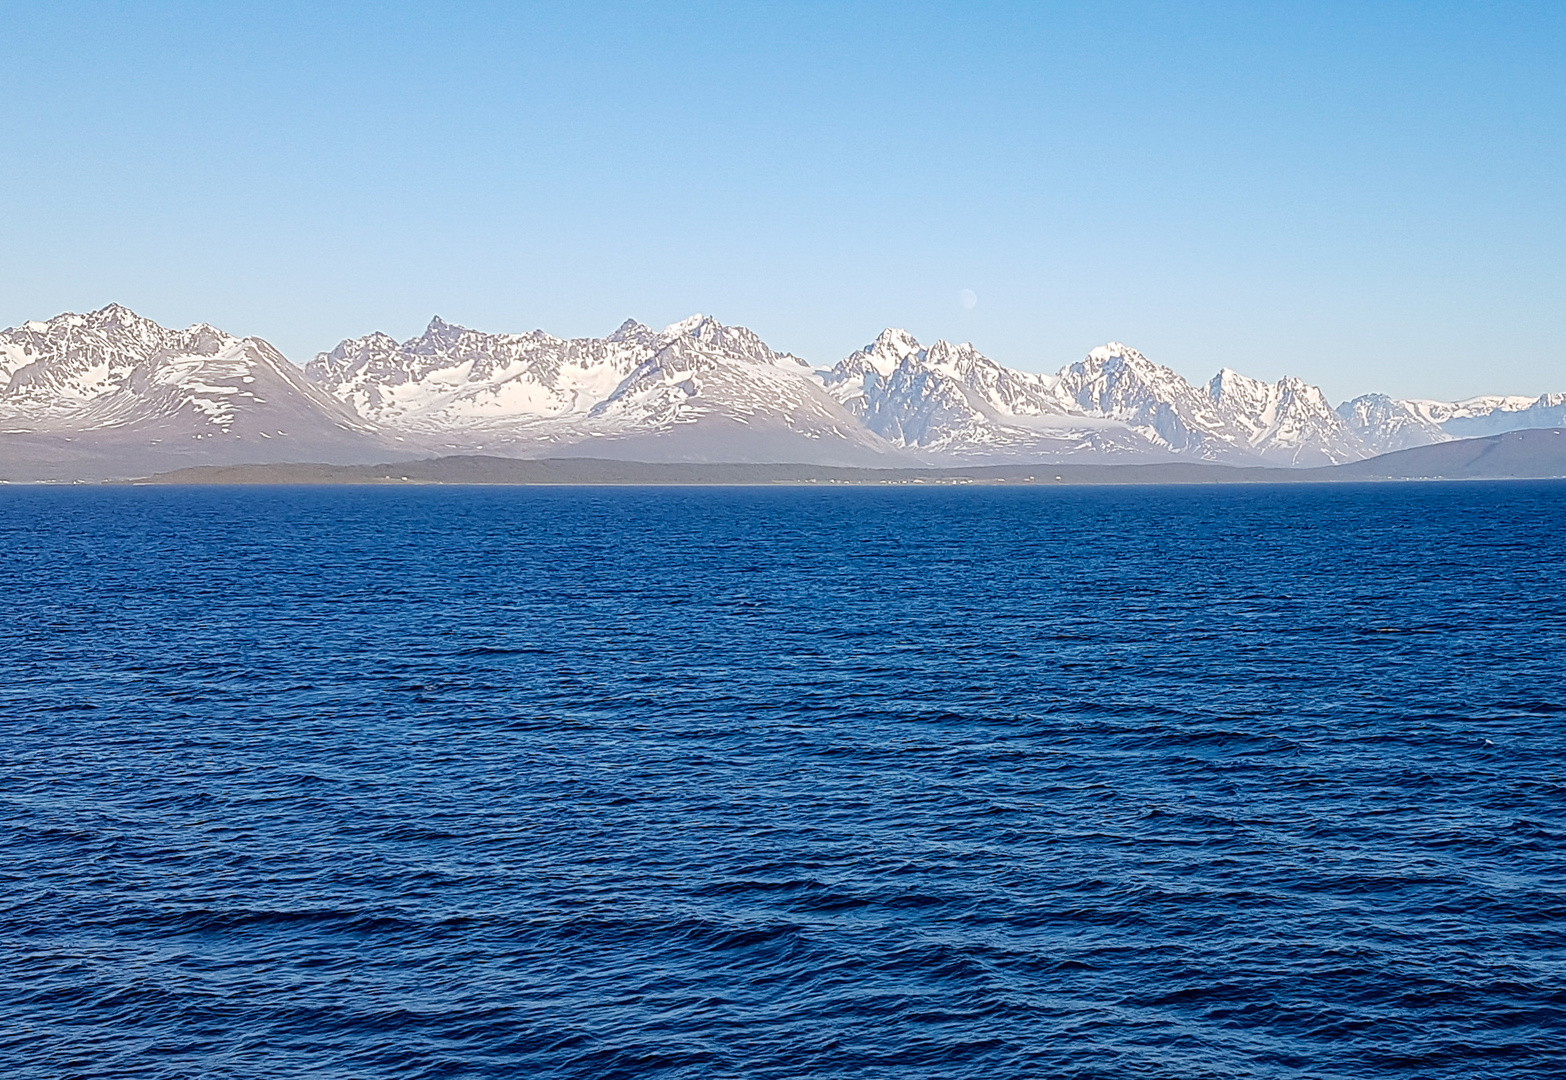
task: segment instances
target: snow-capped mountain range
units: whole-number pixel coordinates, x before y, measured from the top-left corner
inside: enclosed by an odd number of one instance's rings
[[[825,369],[772,349],[751,331],[697,315],[657,331],[631,320],[604,338],[561,339],[545,333],[488,334],[433,319],[423,334],[401,343],[380,332],[343,342],[298,369],[261,338],[237,338],[204,324],[174,331],[112,304],[85,315],[65,314],[0,332],[0,454],[30,461],[98,455],[101,473],[186,464],[315,460],[343,463],[461,452],[527,457],[588,456],[637,460],[909,465],[1187,460],[1291,466],[1337,464],[1431,443],[1525,428],[1566,425],[1566,394],[1440,402],[1365,395],[1333,408],[1319,389],[1291,376],[1269,384],[1225,369],[1200,386],[1122,344],[1110,343],[1052,375],[1007,369],[967,344],[921,343],[902,330],[888,329],[865,347]]]
[[[173,331],[115,304],[85,315],[67,313],[0,332],[0,428],[8,434],[65,435],[94,433],[128,443],[183,445],[187,443],[245,444],[264,459],[278,459],[307,447],[340,448],[351,443],[382,451],[392,442],[378,428],[309,380],[304,373],[261,338],[238,338],[204,324]]]
[[[901,457],[896,448],[870,431],[828,394],[805,360],[775,352],[750,331],[698,315],[657,331],[630,320],[606,338],[560,339],[537,330],[526,334],[485,334],[433,319],[422,336],[399,344],[381,333],[347,341],[313,359],[304,370],[313,381],[377,424],[445,452],[488,450],[535,456],[550,451],[650,460],[806,461],[824,464],[860,464]]]

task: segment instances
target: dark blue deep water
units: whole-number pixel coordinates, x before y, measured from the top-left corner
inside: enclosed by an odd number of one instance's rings
[[[1543,1077],[1566,1070],[1566,484],[1173,489],[0,489],[0,1072],[19,1077],[1150,1077]]]

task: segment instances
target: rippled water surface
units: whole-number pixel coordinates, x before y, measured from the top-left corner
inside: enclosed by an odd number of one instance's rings
[[[1566,484],[1204,489],[0,489],[0,987],[3,1072],[24,1077],[1534,1077],[1566,1074]]]

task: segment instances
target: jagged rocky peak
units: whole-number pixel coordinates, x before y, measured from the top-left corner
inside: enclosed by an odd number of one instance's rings
[[[606,340],[613,342],[645,342],[656,336],[655,332],[649,327],[634,319],[626,319]]]
[[[574,417],[587,418],[617,394],[628,397],[632,385],[682,380],[692,373],[724,365],[776,367],[808,374],[808,365],[798,358],[773,350],[748,328],[725,325],[707,315],[697,314],[656,331],[630,318],[605,338],[558,338],[539,330],[521,334],[491,334],[465,328],[436,317],[422,335],[399,344],[382,335],[344,341],[306,366],[310,376],[364,415],[394,427],[434,434],[511,427]]]
[[[86,314],[66,312],[45,321],[34,321],[0,332],[0,393],[16,398],[27,397],[61,406],[93,399],[127,378],[133,369],[182,356],[212,356],[242,340],[201,322],[181,331],[165,327],[119,304],[111,304]]]
[[[1063,370],[1058,390],[1071,409],[1123,421],[1155,442],[1176,451],[1216,460],[1239,460],[1248,457],[1296,465],[1323,464],[1365,457],[1366,449],[1331,408],[1320,389],[1291,376],[1270,384],[1225,368],[1200,388],[1121,343],[1113,342],[1091,351],[1083,362]]]
[[[305,371],[312,380],[330,386],[347,379],[357,372],[364,373],[379,381],[394,384],[406,383],[412,376],[402,347],[392,336],[380,331],[374,331],[359,338],[344,340],[329,352],[319,353],[306,364]]]
[[[202,330],[214,334],[211,327],[199,324],[182,333],[165,327],[118,304],[112,304],[84,314],[66,312],[45,321],[31,321],[3,332],[0,354],[5,356],[8,370],[14,370],[18,361],[29,363],[41,356],[63,361],[68,353],[88,362],[146,360],[158,349],[168,347],[182,336],[190,337]]]
[[[1209,395],[1216,402],[1239,408],[1255,407],[1274,401],[1289,399],[1326,404],[1326,397],[1319,388],[1296,376],[1285,375],[1275,382],[1270,383],[1241,374],[1224,367],[1206,386]]]
[[[943,339],[939,339],[924,351],[924,360],[927,365],[959,376],[967,373],[978,367],[986,367],[998,369],[999,365],[981,353],[969,342],[954,343]]]
[[[696,313],[668,325],[662,331],[661,336],[672,338],[687,336],[700,339],[722,329],[721,325],[714,319],[701,313]]]
[[[939,339],[926,348],[911,334],[905,330],[889,328],[882,331],[873,342],[840,361],[832,370],[837,373],[857,376],[870,373],[889,378],[899,367],[910,366],[942,371],[947,374],[961,375],[981,366],[1004,370],[968,343],[954,343]]]
[[[613,447],[656,434],[666,448],[657,452],[733,460],[753,460],[770,455],[773,460],[884,461],[897,451],[870,431],[822,388],[807,362],[773,349],[747,327],[727,326],[707,316],[696,315],[667,326],[649,345],[647,356],[563,438],[586,434],[596,447]]]
[[[850,397],[861,396],[866,388],[876,379],[889,377],[904,363],[918,363],[925,351],[918,341],[906,330],[887,328],[880,333],[873,342],[852,353],[819,375],[827,389],[841,400],[847,401]]]
[[[1245,408],[1254,408],[1264,406],[1270,396],[1272,385],[1224,367],[1209,382],[1206,387],[1207,394],[1215,403]]]
[[[1413,399],[1395,399],[1383,394],[1366,394],[1344,403],[1336,410],[1346,423],[1379,453],[1456,439],[1487,436],[1511,431],[1566,426],[1566,394],[1547,394],[1537,397],[1497,395],[1471,398],[1456,402]]]
[[[467,331],[465,327],[447,322],[438,315],[433,315],[426,327],[421,339],[427,342],[454,342],[461,338]]]
[[[86,314],[68,313],[0,332],[0,350],[9,376],[0,386],[0,409],[12,431],[88,434],[112,439],[138,453],[152,447],[189,447],[196,441],[292,440],[326,451],[363,445],[371,429],[340,402],[316,388],[268,342],[254,337],[238,338],[204,322],[175,331],[116,303]]]
[[[913,335],[903,329],[887,328],[878,335],[874,342],[853,356],[862,358],[864,364],[883,376],[889,375],[902,363],[920,358],[926,351]],[[845,363],[852,361],[852,356]]]
[[[1140,352],[1118,341],[1093,348],[1084,359],[1061,370],[1056,383],[1057,396],[1067,408],[1093,415],[1133,421],[1145,427],[1150,423],[1147,413],[1161,404],[1179,414],[1180,422],[1168,435],[1171,445],[1179,448],[1187,443],[1186,431],[1216,426],[1216,418],[1206,416],[1214,410],[1212,400],[1171,369],[1154,363]]]
[[[147,343],[157,342],[174,332],[118,303],[111,303],[97,310],[82,314],[68,312],[60,314],[44,323],[32,322],[26,324],[27,328],[52,336],[67,335],[79,331],[122,335],[127,340],[137,340]]]
[[[1294,376],[1284,376],[1278,383],[1281,414],[1300,415],[1308,414],[1317,422],[1335,431],[1347,431],[1340,418],[1320,388]]]
[[[711,317],[698,313],[668,326],[657,336],[656,345],[659,353],[667,360],[689,355],[721,362],[739,360],[757,364],[809,370],[810,365],[799,357],[775,351],[750,329],[742,326],[728,326]]]
[[[1452,436],[1447,435],[1433,417],[1416,403],[1394,399],[1384,394],[1366,394],[1340,404],[1335,412],[1364,444],[1377,453],[1385,453],[1449,440]]]
[[[1172,369],[1155,364],[1138,351],[1118,342],[1111,342],[1091,350],[1083,360],[1062,369],[1057,386],[1063,397],[1080,408],[1108,416],[1134,415],[1156,401],[1204,410],[1210,406],[1211,399],[1200,393]]]
[[[897,445],[931,452],[964,455],[1004,453],[1037,445],[1042,437],[1032,426],[1033,419],[1064,412],[1052,396],[1053,378],[1004,368],[968,344],[938,340],[926,348],[906,331],[888,328],[873,341],[818,376],[827,390],[874,432]],[[1058,449],[1059,437],[1047,440]]]
[[[890,327],[826,371],[772,348],[752,331],[699,313],[657,330],[631,318],[603,338],[557,338],[542,330],[493,335],[433,316],[418,335],[401,342],[380,331],[343,341],[308,364],[309,381],[259,338],[238,339],[204,323],[172,331],[115,303],[88,314],[68,313],[0,332],[0,409],[13,431],[142,429],[151,424],[176,438],[267,438],[285,431],[316,430],[320,446],[363,417],[392,429],[411,446],[549,453],[570,445],[641,448],[636,452],[738,460],[835,460],[906,452],[923,461],[1199,458],[1237,463],[1323,464],[1454,437],[1566,423],[1566,395],[1476,398],[1461,402],[1402,401],[1370,394],[1332,410],[1320,389],[1292,376],[1268,383],[1226,368],[1199,386],[1121,342],[1105,343],[1054,375],[1006,368],[965,342],[936,341],[927,346],[905,330]]]
[[[1314,421],[1334,430],[1341,419],[1333,409],[1320,389],[1295,376],[1285,376],[1272,384],[1240,374],[1224,367],[1206,386],[1207,394],[1223,411],[1240,420],[1248,427],[1265,426],[1284,416],[1313,417]]]
[[[1090,350],[1082,362],[1081,366],[1100,369],[1109,366],[1117,366],[1140,370],[1154,371],[1173,374],[1172,370],[1155,364],[1137,350],[1118,341],[1112,341]]]

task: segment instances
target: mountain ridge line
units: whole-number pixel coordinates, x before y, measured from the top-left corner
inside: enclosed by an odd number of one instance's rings
[[[1114,341],[1050,375],[1007,369],[966,343],[923,343],[892,328],[828,369],[773,350],[753,332],[698,314],[658,331],[630,319],[605,338],[559,339],[544,332],[488,334],[433,318],[423,334],[400,343],[380,332],[344,341],[300,368],[259,337],[236,338],[205,323],[174,331],[113,303],[88,314],[67,313],[0,332],[0,479],[128,479],[190,466],[318,462],[348,466],[445,457],[600,458],[636,462],[805,465],[886,470],[1200,463],[1240,468],[1333,466],[1476,435],[1566,425],[1566,394],[1477,398],[1453,404],[1366,394],[1333,408],[1319,389],[1291,375],[1271,384],[1225,369],[1200,386]]]

